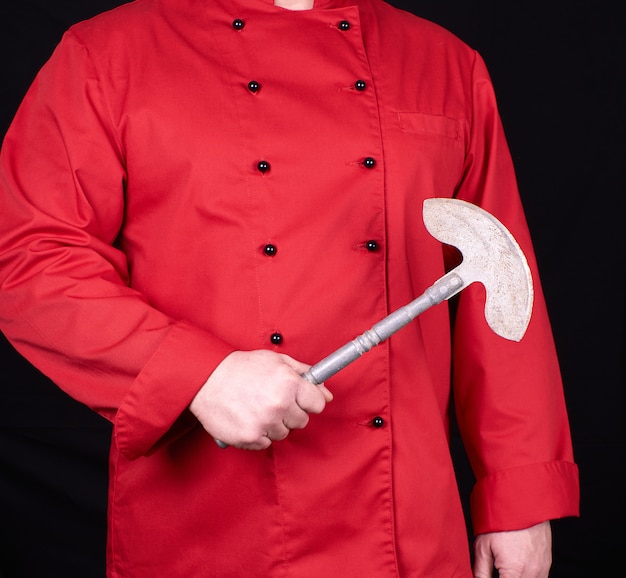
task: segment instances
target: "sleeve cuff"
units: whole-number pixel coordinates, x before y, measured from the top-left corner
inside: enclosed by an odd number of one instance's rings
[[[524,466],[498,472],[478,480],[472,492],[470,504],[474,534],[521,529],[529,527],[546,520],[579,515],[579,478],[576,464],[564,461],[555,461]]]
[[[215,368],[234,348],[206,332],[186,323],[179,323],[172,328],[133,383],[116,414],[113,433],[120,452],[128,459],[134,459],[150,453],[165,440],[175,439],[196,425],[196,419],[186,410],[193,398]]]

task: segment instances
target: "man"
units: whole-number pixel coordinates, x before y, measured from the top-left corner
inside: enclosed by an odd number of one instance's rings
[[[454,409],[477,480],[472,499],[472,525],[477,535],[473,576],[490,576],[494,565],[503,577],[547,576],[550,563],[550,519],[577,514],[578,488],[557,362],[514,175],[487,71],[479,55],[441,28],[375,0],[272,1],[268,0],[139,0],[71,28],[31,88],[5,140],[1,157],[0,280],[0,327],[17,349],[66,391],[113,422],[107,571],[110,577],[379,576],[472,577],[463,518],[448,448],[452,372]],[[312,364],[415,296],[444,273],[452,258],[424,229],[420,215],[424,198],[455,197],[481,205],[509,227],[529,257],[537,288],[532,322],[520,344],[494,336],[483,320],[484,290],[473,286],[463,292],[451,316],[444,305],[431,310],[328,382],[316,388],[299,376]],[[234,446],[222,451],[213,438]]]

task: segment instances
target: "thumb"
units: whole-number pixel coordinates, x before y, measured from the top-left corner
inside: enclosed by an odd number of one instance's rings
[[[311,366],[303,363],[285,354],[281,354],[281,356],[288,365],[302,376],[311,368]],[[326,403],[327,403],[333,400],[333,394],[328,390],[323,382],[316,386],[322,394]]]
[[[490,549],[484,548],[475,548],[475,556],[473,568],[474,578],[492,578],[494,565],[494,559]]]

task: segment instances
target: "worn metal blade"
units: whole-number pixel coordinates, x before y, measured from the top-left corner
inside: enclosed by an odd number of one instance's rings
[[[507,228],[491,214],[475,205],[458,199],[435,198],[424,201],[423,216],[425,225],[430,234],[441,242],[455,246],[461,253],[464,261],[453,270],[464,280],[464,287],[473,282],[480,282],[486,287],[485,319],[495,333],[509,340],[520,341],[525,333],[531,318],[534,296],[532,276],[525,256],[519,245]]]

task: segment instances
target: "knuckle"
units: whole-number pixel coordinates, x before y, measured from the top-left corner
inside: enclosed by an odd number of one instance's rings
[[[273,418],[274,416],[281,415],[286,412],[290,404],[288,395],[287,397],[284,392],[278,391],[267,400],[267,405],[266,407],[268,418]]]
[[[239,439],[241,445],[250,446],[258,445],[259,441],[264,438],[263,433],[259,432],[267,431],[262,428],[258,427],[248,427],[243,429],[239,433]]]

